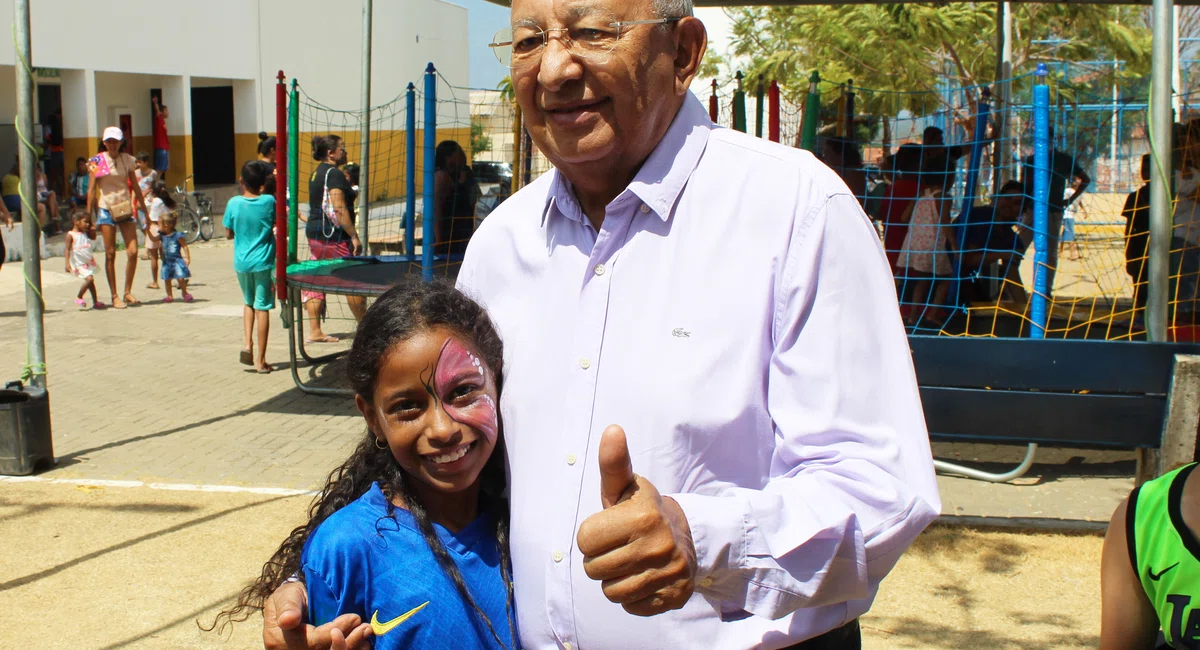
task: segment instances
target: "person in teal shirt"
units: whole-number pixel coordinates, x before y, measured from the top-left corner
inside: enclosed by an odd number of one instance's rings
[[[231,199],[226,207],[223,220],[227,238],[234,240],[234,267],[244,298],[244,341],[239,360],[242,364],[253,365],[260,374],[270,373],[271,369],[265,359],[269,330],[269,312],[275,305],[272,273],[276,251],[274,232],[276,202],[274,197],[262,191],[271,173],[269,166],[262,161],[248,161],[241,170],[242,195]],[[254,356],[253,337],[257,330],[258,354]]]

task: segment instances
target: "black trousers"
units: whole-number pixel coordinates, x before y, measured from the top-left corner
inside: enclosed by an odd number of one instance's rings
[[[819,636],[785,648],[784,650],[861,650],[861,632],[858,620],[856,619],[849,623]]]

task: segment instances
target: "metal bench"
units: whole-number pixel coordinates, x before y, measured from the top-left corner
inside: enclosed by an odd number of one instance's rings
[[[1006,482],[1023,475],[1032,465],[1038,446],[1138,450],[1138,484],[1181,462],[1190,462],[1195,454],[1200,408],[1200,344],[911,336],[910,343],[928,428],[932,441],[1027,445],[1023,461],[1009,472],[991,473],[935,459],[937,470],[987,481]]]

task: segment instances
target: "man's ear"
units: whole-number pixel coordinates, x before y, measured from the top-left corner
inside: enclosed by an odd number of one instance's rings
[[[674,30],[675,36],[675,49],[676,91],[677,95],[682,95],[687,92],[698,71],[707,48],[707,34],[706,29],[701,21],[694,17],[683,17],[677,24]]]

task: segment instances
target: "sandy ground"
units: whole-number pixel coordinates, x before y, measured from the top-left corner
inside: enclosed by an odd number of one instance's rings
[[[147,488],[101,487],[36,482],[0,484],[0,539],[7,540],[0,561],[0,648],[94,649],[261,648],[260,619],[256,616],[223,636],[199,630],[197,620],[208,624],[219,609],[231,602],[291,528],[300,522],[310,497],[168,491]],[[865,648],[1095,648],[1099,631],[1099,560],[1101,540],[1098,536],[1027,535],[938,527],[927,532],[885,581],[871,614],[863,619]],[[31,632],[30,621],[51,621],[52,633]]]

